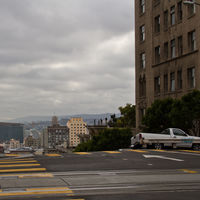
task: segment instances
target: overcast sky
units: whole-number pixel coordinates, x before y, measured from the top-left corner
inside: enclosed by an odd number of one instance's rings
[[[51,115],[86,114],[97,113],[118,112],[118,107],[130,103],[135,103],[134,74],[134,37],[133,0],[0,0],[0,17],[1,21],[0,32],[0,121],[7,120],[25,116],[36,115]]]

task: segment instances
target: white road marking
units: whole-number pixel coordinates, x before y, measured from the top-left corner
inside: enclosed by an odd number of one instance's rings
[[[166,152],[169,153],[176,154],[180,154],[189,155],[200,156],[200,154],[196,153],[185,152],[171,151]]]
[[[84,188],[80,187],[81,188],[70,188],[70,190],[75,191],[88,190],[86,191],[93,190],[104,190],[119,189],[130,189],[135,188],[139,188],[142,186],[109,186],[111,187],[107,186],[109,187],[91,187],[87,188],[89,187]]]
[[[146,158],[157,158],[169,160],[176,161],[180,161],[178,162],[184,161],[184,160],[172,158],[158,155],[142,155]]]

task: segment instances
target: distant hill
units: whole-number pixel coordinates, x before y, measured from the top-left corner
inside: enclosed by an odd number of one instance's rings
[[[98,120],[107,118],[108,120],[110,119],[110,115],[114,114],[112,113],[105,113],[103,114],[84,114],[72,115],[68,115],[58,116],[59,121],[61,125],[65,125],[68,120],[73,117],[82,117],[85,122],[90,125],[94,123],[94,120],[98,121]],[[51,121],[52,116],[26,116],[28,117],[19,118],[13,119],[15,120],[10,120],[9,122],[23,123],[25,124],[33,122],[44,122]],[[116,117],[119,117],[120,115],[121,114],[116,114]]]

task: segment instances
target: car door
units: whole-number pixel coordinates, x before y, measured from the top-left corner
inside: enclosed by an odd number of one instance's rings
[[[173,133],[175,137],[175,138],[179,140],[176,146],[179,147],[187,147],[185,148],[191,147],[192,143],[192,139],[183,131],[180,129],[175,128],[173,129]]]

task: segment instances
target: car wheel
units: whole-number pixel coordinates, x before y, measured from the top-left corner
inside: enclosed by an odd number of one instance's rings
[[[193,144],[192,149],[198,151],[200,151],[200,144]]]
[[[162,149],[162,144],[157,143],[154,145],[155,149],[159,149],[158,150]]]

